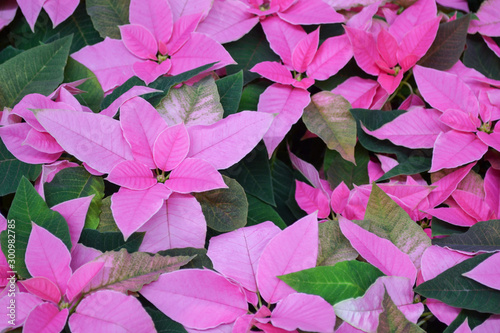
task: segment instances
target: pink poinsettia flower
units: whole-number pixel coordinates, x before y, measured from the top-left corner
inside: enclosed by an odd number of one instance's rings
[[[500,37],[500,14],[498,10],[500,4],[500,0],[490,0],[482,2],[479,9],[476,14],[478,20],[471,20],[470,26],[467,33],[474,34],[478,32],[482,35],[492,37]]]
[[[177,17],[172,11],[171,6],[167,0],[150,0],[144,1],[132,0],[130,4],[130,20],[131,24],[120,26],[122,40],[118,40],[107,38],[102,42],[86,47],[71,55],[75,59],[93,71],[105,92],[110,91],[135,75],[148,84],[152,82],[161,75],[176,75],[209,63],[218,62],[210,70],[221,68],[234,62],[228,52],[218,43],[206,35],[194,32],[203,14],[194,14]]]
[[[388,94],[392,94],[400,84],[404,73],[413,67],[416,63],[429,49],[436,36],[440,21],[440,17],[436,17],[436,5],[434,1],[426,0],[420,0],[394,19],[390,26],[371,30],[367,30],[351,26],[346,26],[346,32],[352,44],[355,59],[358,65],[367,73],[378,77],[378,81]]]
[[[319,296],[297,293],[276,276],[315,267],[318,250],[318,224],[316,214],[312,214],[301,219],[282,231],[270,221],[253,226],[243,228],[211,238],[207,254],[211,259],[217,272],[195,269],[163,274],[158,280],[143,288],[140,293],[171,318],[181,323],[191,332],[201,332],[215,328],[226,328],[234,332],[247,332],[254,326],[266,331],[295,331],[298,329],[317,332],[332,332],[335,324],[335,314],[331,305]],[[249,303],[257,309],[259,296],[269,305],[263,306],[255,313],[248,313]],[[269,310],[270,304],[277,304],[273,310]]]
[[[301,117],[304,109],[310,102],[310,94],[306,89],[313,85],[316,80],[325,80],[338,72],[341,68],[345,66],[352,56],[352,52],[347,36],[343,35],[329,38],[319,46],[319,28],[308,35],[301,26],[293,26],[276,18],[269,18],[268,22],[273,26],[273,31],[280,31],[282,37],[271,41],[271,46],[281,57],[282,63],[266,61],[256,64],[251,70],[276,83],[268,87],[260,96],[258,107],[258,112],[273,113],[278,113],[271,127],[264,137],[264,142],[270,156],[294,123]]]
[[[206,34],[220,43],[225,43],[237,40],[247,33],[260,21],[269,40],[272,37],[273,32],[268,29],[269,26],[267,21],[272,18],[294,25],[303,25],[336,23],[344,21],[344,17],[322,0],[233,0],[229,1],[221,0],[215,0],[211,9],[208,15],[199,25],[197,31]]]

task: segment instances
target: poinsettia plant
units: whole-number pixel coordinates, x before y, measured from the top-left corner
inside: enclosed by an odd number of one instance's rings
[[[500,324],[500,31],[500,0],[472,1],[460,0],[358,1],[330,0],[92,0],[4,0],[0,5],[0,238],[0,330],[30,332],[442,332],[497,332]]]

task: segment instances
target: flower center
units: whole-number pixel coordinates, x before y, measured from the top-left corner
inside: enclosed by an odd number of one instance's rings
[[[157,174],[157,178],[156,176],[158,182],[161,183],[165,183],[165,181],[166,181],[168,177],[163,174],[159,174],[158,176]]]
[[[168,54],[164,55],[163,55],[160,53],[157,54],[158,63],[160,64],[164,61],[170,58],[170,56]]]
[[[492,133],[491,127],[491,123],[489,122],[485,122],[487,123],[482,123],[482,125],[477,129],[480,131],[490,134]]]

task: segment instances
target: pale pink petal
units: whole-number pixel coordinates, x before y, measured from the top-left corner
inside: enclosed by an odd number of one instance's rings
[[[142,59],[147,59],[156,60],[158,51],[158,44],[151,32],[141,25],[135,24],[127,24],[119,27],[123,43],[128,50],[133,54],[138,57]]]
[[[353,108],[358,108],[369,109],[371,105],[377,89],[379,85],[376,81],[368,79],[363,79],[359,77],[350,77],[331,91],[333,93],[341,96],[348,100],[352,107]]]
[[[388,94],[392,94],[398,87],[401,82],[403,76],[403,72],[401,69],[396,76],[384,73],[380,73],[377,79],[382,88],[386,90]]]
[[[247,313],[248,305],[245,296],[237,285],[233,284],[221,275],[209,270],[190,269],[176,271],[161,275],[157,281],[143,287],[140,293],[169,317],[185,326],[196,329],[204,329],[213,328],[221,324],[233,323],[238,317]]]
[[[496,253],[482,262],[471,270],[461,275],[463,275],[480,283],[491,288],[495,289],[500,290],[500,253]]]
[[[148,85],[155,80],[160,76],[168,73],[171,68],[172,64],[169,58],[160,63],[153,61],[136,62],[133,66],[134,74],[142,80]]]
[[[74,272],[80,267],[89,262],[93,260],[102,254],[102,252],[96,249],[89,247],[85,246],[81,243],[77,243],[75,247],[72,249],[71,254],[72,258],[70,266]]]
[[[22,326],[30,313],[34,308],[40,304],[46,303],[38,297],[28,293],[24,292],[20,292],[16,291],[15,304],[15,315],[13,319],[10,315],[10,311],[9,306],[11,306],[10,302],[12,298],[6,295],[0,299],[0,316],[5,319],[0,322],[0,329],[3,330],[7,328],[11,329]],[[15,325],[10,325],[7,320],[15,319],[14,320]]]
[[[51,301],[57,304],[61,299],[61,292],[56,284],[47,278],[40,276],[38,277],[34,277],[20,282],[22,285],[28,292],[41,298],[41,299]]]
[[[363,130],[367,133],[381,140],[387,139],[397,145],[415,149],[416,148],[432,148],[437,138],[440,133],[448,131],[448,127],[439,121],[441,114],[439,111],[432,109],[426,109],[418,107],[399,116],[392,121],[385,124],[381,127],[373,131],[369,130],[362,125]]]
[[[51,207],[51,209],[61,214],[64,218],[68,224],[69,232],[72,244],[74,248],[78,241],[85,224],[86,217],[92,198],[93,200],[94,195],[85,197],[78,198],[66,201]]]
[[[383,61],[385,66],[392,68],[396,66],[398,62],[397,54],[398,48],[398,43],[394,37],[386,29],[382,29],[379,33],[377,37],[377,49],[381,57],[381,61]]]
[[[106,179],[108,181],[123,187],[133,190],[145,190],[153,186],[157,183],[157,179],[153,176],[153,172],[145,165],[141,163],[134,161],[123,161],[115,166],[109,173],[108,177]]]
[[[361,333],[365,331],[363,331],[358,329],[346,322],[344,322],[337,328],[339,329],[335,330],[335,333]]]
[[[461,80],[455,75],[429,68],[419,66],[415,66],[413,70],[418,89],[426,101],[432,106],[440,111],[444,111],[448,109],[455,109],[462,110],[471,114],[476,117],[478,116],[479,106],[477,99],[471,89]]]
[[[258,143],[269,128],[274,117],[268,114],[250,111],[244,111],[229,116],[211,125],[206,126],[200,125],[193,126],[188,128],[190,139],[190,149],[187,157],[205,160],[211,164],[217,169],[226,169],[239,161],[251,151]]]
[[[130,146],[135,160],[146,165],[151,169],[156,167],[153,157],[153,151],[154,143],[159,134],[168,127],[165,122],[153,106],[141,98],[132,98],[124,103],[120,109],[120,125],[123,130],[123,134]]]
[[[418,60],[424,56],[432,44],[436,36],[441,17],[437,17],[427,21],[417,26],[404,36],[399,47],[397,54],[398,61],[404,71],[406,71],[415,65]]]
[[[368,170],[369,182],[371,183],[377,180],[381,177],[386,173],[382,168],[381,163],[375,162],[369,159],[367,168]],[[380,158],[380,155],[376,157]]]
[[[448,325],[450,325],[456,318],[459,314],[461,310],[460,308],[452,307],[440,301],[433,299],[427,299],[426,305],[432,313],[440,321]]]
[[[67,283],[72,273],[70,266],[71,256],[66,246],[61,240],[53,235],[48,231],[32,222],[32,227],[26,250],[26,256],[25,258],[26,266],[31,276],[39,276],[46,277],[57,285],[60,291],[65,292]]]
[[[490,167],[487,171],[484,179],[485,201],[489,206],[495,213],[497,217],[500,217],[500,187],[497,185],[500,184],[500,171]]]
[[[17,0],[17,2],[21,11],[23,15],[26,19],[32,31],[34,31],[34,27],[45,0]]]
[[[168,0],[132,0],[130,3],[130,23],[141,25],[151,32],[157,42],[167,43],[171,36],[173,25],[173,16]]]
[[[78,268],[71,277],[68,282],[66,295],[70,303],[76,298],[87,285],[97,274],[105,264],[104,262],[90,262]]]
[[[398,108],[400,110],[408,110],[413,107],[425,107],[425,102],[417,95],[412,93],[412,94],[405,99]]]
[[[479,19],[479,22],[474,22],[471,26],[475,25],[474,29],[469,29],[470,33],[480,32],[480,34],[493,37],[497,37],[500,36],[499,30],[500,28],[500,14],[498,10],[498,6],[500,5],[500,1],[496,0],[487,0],[482,3],[479,9],[476,14]]]
[[[389,32],[400,42],[407,33],[415,27],[420,24],[436,16],[437,12],[436,4],[434,0],[419,0],[400,14],[396,18],[389,28]]]
[[[345,18],[322,0],[298,0],[285,11],[278,12],[278,16],[285,21],[295,25],[300,25],[330,23],[344,22]]]
[[[143,86],[134,86],[115,100],[105,109],[99,113],[110,117],[114,117],[123,104],[129,100],[135,97],[146,94],[156,92],[160,92],[160,90],[155,89]],[[123,109],[121,110],[120,119],[123,124],[122,116],[123,114]],[[140,113],[145,113],[146,111],[141,110]]]
[[[377,48],[377,44],[373,35],[365,31],[358,29],[349,27],[345,27],[346,33],[352,45],[353,52],[355,60],[359,67],[369,74],[374,75],[378,75],[380,72],[380,70],[376,63],[380,58]]]
[[[69,309],[63,309],[59,311],[58,307],[50,303],[44,303],[39,305],[31,311],[26,320],[23,328],[23,332],[30,333],[57,333],[61,332],[64,328],[66,324],[67,319],[69,315]]]
[[[434,172],[444,168],[454,168],[480,159],[487,151],[488,147],[472,133],[464,133],[453,130],[446,133],[441,133],[436,140],[433,153],[432,166],[429,172]]]
[[[327,197],[331,195],[325,185],[319,177],[319,173],[313,165],[302,160],[295,155],[293,153],[289,152],[290,159],[293,166],[299,170],[302,174],[314,187],[322,190]]]
[[[500,316],[498,315],[491,315],[485,322],[480,325],[476,326],[472,331],[474,333],[488,332],[492,332],[499,327],[500,323]]]
[[[308,35],[300,26],[292,25],[275,16],[271,16],[260,22],[272,50],[281,57],[285,65],[291,66],[292,62],[292,54],[294,49],[298,42]]]
[[[452,195],[453,198],[457,203],[464,211],[466,213],[478,221],[484,221],[488,220],[493,219],[493,212],[486,202],[481,198],[469,192],[461,190],[455,190]]]
[[[165,185],[174,192],[181,193],[202,192],[220,188],[227,188],[227,186],[224,182],[222,176],[214,166],[204,160],[196,158],[187,158],[180,163],[178,167],[171,172],[168,179],[166,180]]]
[[[87,46],[83,48],[75,53],[71,54],[71,57],[84,65],[92,71],[96,76],[105,93],[122,84],[134,75],[133,64],[141,60],[129,52],[121,40],[116,40],[106,37],[104,41],[96,44]]]
[[[379,154],[376,154],[376,155],[379,160],[381,164],[381,168],[384,173],[390,172],[389,171],[393,168],[400,164],[399,163],[396,159],[391,158],[391,157]]]
[[[22,145],[26,145],[31,147],[43,153],[51,154],[55,154],[63,152],[64,150],[50,134],[46,132],[40,132],[33,128],[28,132],[28,134]]]
[[[422,256],[421,263],[421,270],[424,281],[428,281],[436,277],[443,272],[452,267],[466,260],[471,258],[472,256],[459,253],[460,252],[452,251],[435,245],[427,248]]]
[[[304,38],[298,42],[293,51],[292,56],[292,65],[295,71],[302,73],[306,71],[309,65],[313,59],[315,55],[318,48],[319,40],[319,28],[309,34]]]
[[[398,198],[401,202],[412,210],[416,208],[420,202],[426,198],[433,188],[429,186],[425,185],[417,185],[388,184],[380,184],[379,186],[384,192],[392,197]]]
[[[218,62],[209,69],[210,70],[218,69],[235,63],[229,53],[218,43],[209,37],[203,34],[195,32],[191,34],[191,38],[174,54],[171,55],[172,66],[170,72],[173,76],[209,63]]]
[[[266,61],[257,64],[249,71],[257,73],[266,78],[272,81],[283,84],[288,85],[292,84],[295,81],[290,71],[283,65],[277,62]]]
[[[431,185],[437,187],[428,195],[429,201],[429,206],[432,208],[437,206],[445,201],[452,193],[456,189],[458,185],[466,176],[470,171],[475,164],[475,162],[464,167],[458,169],[436,181]]]
[[[78,0],[47,0],[43,5],[44,9],[49,16],[53,24],[53,28],[57,26],[71,16],[77,7],[80,1]]]
[[[162,51],[167,53],[164,54],[173,54],[177,52],[191,37],[191,33],[195,31],[201,18],[201,14],[191,14],[193,15],[184,16],[180,17],[174,24],[173,31],[170,41],[165,45],[166,49]],[[207,0],[200,0],[203,1]]]
[[[454,129],[459,131],[468,132],[476,132],[477,128],[481,126],[481,121],[476,117],[469,113],[464,112],[460,110],[452,109],[448,109],[443,113],[439,119],[441,122]]]
[[[202,17],[205,17],[209,12],[211,10],[213,1],[211,0],[177,0],[175,1],[170,1],[171,10],[172,10],[173,19],[175,22],[187,16],[191,15],[198,14]]]
[[[289,295],[277,303],[271,315],[271,321],[273,325],[290,331],[296,329],[314,332],[333,332],[336,318],[333,307],[321,297],[314,295],[299,293],[295,293]]]
[[[317,80],[325,80],[334,75],[347,64],[353,55],[353,51],[349,39],[346,34],[329,38],[324,41],[319,48],[314,58],[307,69],[307,74],[308,76]]]
[[[500,131],[496,129],[494,133],[488,134],[484,132],[477,132],[477,135],[481,141],[498,151],[500,151]]]
[[[482,36],[487,46],[499,57],[500,57],[500,47],[493,39],[493,38],[486,36],[482,35],[484,36]]]
[[[197,31],[206,34],[221,44],[237,40],[247,33],[259,22],[259,17],[247,12],[248,6],[242,2],[238,1],[233,1],[215,0],[211,9],[208,15],[198,26]]]
[[[55,161],[60,157],[61,153],[55,153],[49,154],[41,152],[29,146],[23,144],[28,134],[32,128],[28,123],[18,123],[0,127],[0,135],[4,144],[11,153],[18,159],[23,162],[31,164],[51,163]]]
[[[91,327],[94,333],[120,332],[125,330],[138,333],[146,333],[155,331],[154,323],[139,301],[133,296],[129,296],[116,291],[107,290],[94,293],[84,298],[69,319],[69,327],[72,332],[86,331]]]
[[[284,230],[272,239],[265,248],[259,261],[257,272],[257,283],[258,289],[261,295],[269,304],[275,303],[295,291],[276,276],[278,276],[314,267],[315,268],[318,250],[318,225],[316,212],[299,220]]]
[[[468,4],[466,0],[437,0],[436,2],[442,6],[452,8],[458,9],[467,13],[469,10]]]
[[[121,187],[118,192],[113,194],[111,198],[111,209],[115,220],[118,227],[124,236],[125,240],[134,232],[153,216],[161,207],[165,199],[167,199],[172,192],[162,184],[157,184],[152,187],[145,190],[131,190]]]
[[[52,110],[39,110],[36,115],[38,120],[66,151],[81,160],[85,162],[90,166],[100,172],[107,173],[117,164],[123,161],[132,159],[132,153],[129,146],[124,138],[118,121],[104,115],[66,110]]]
[[[0,30],[9,24],[14,18],[16,14],[18,6],[16,0],[7,0],[2,2],[2,4],[0,4]]]
[[[213,263],[215,269],[226,276],[238,281],[244,287],[251,291],[257,291],[256,278],[257,265],[264,249],[271,239],[281,231],[274,223],[268,221],[256,225],[243,228],[211,238],[210,241],[207,254]]]
[[[398,249],[395,245],[385,238],[381,238],[371,233],[354,223],[346,219],[341,216],[339,222],[342,232],[361,256],[368,262],[381,270],[385,274],[389,276],[400,276],[409,278],[411,282],[415,281],[417,271],[409,256]]]
[[[322,191],[321,189],[314,188],[303,182],[296,180],[296,186],[295,199],[300,208],[308,214],[318,211],[318,218],[327,218],[330,214],[330,208],[328,199]]]
[[[278,84],[274,84],[270,86],[261,94],[257,108],[260,114],[266,113],[271,114],[277,113],[276,117],[273,119],[268,131],[266,131],[263,139],[270,157],[274,151],[294,123],[298,121],[302,115],[304,108],[310,103],[310,95],[308,91]]]
[[[337,214],[341,214],[343,211],[348,202],[350,191],[346,184],[342,181],[334,190],[331,196],[331,207],[333,211]]]
[[[161,170],[170,171],[177,167],[186,157],[189,151],[190,139],[186,128],[184,124],[178,124],[164,130],[157,138],[154,145],[153,155],[156,166]]]
[[[441,208],[429,209],[425,212],[440,219],[444,221],[458,226],[469,227],[477,223],[477,220],[465,213],[462,209],[458,208]]]
[[[173,193],[155,215],[137,231],[146,233],[138,251],[154,253],[164,250],[175,248],[183,248],[187,247],[198,248],[204,248],[207,229],[206,221],[199,203],[192,195],[185,194]]]

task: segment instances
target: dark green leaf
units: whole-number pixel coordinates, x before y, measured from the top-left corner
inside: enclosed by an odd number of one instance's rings
[[[439,239],[433,239],[432,244],[450,248],[461,251],[472,252],[484,251],[489,252],[500,251],[500,220],[491,220],[478,223],[474,225],[465,233],[452,235],[448,237]]]
[[[154,323],[157,333],[187,333],[187,332],[183,325],[167,317],[164,313],[160,311],[146,306],[145,309],[151,317]]]
[[[73,199],[94,195],[89,208],[86,219],[85,226],[87,228],[96,229],[99,223],[99,216],[101,212],[102,199],[104,196],[104,183],[102,177],[93,176],[82,167],[76,168],[67,168],[59,171],[51,182],[44,185],[45,197],[47,204],[51,207],[57,204]]]
[[[13,156],[8,150],[1,139],[0,142],[0,196],[15,192],[18,186],[20,181],[23,176],[34,182],[41,172],[41,165],[28,164],[20,161]]]
[[[422,66],[428,67],[444,71],[451,68],[459,59],[464,50],[470,19],[470,15],[468,14],[455,20],[440,24],[435,40],[425,55],[419,60],[418,64]]]
[[[342,233],[339,226],[339,222],[335,220],[327,220],[324,222],[319,224],[319,248],[317,262],[317,266],[332,266],[340,262],[348,260],[353,260],[358,257],[358,253],[351,245],[349,241]]]
[[[104,97],[104,93],[101,86],[96,77],[89,69],[82,64],[71,58],[68,58],[68,63],[65,69],[64,78],[64,82],[73,82],[82,79],[88,79],[77,88],[85,92],[74,97],[84,106],[87,106],[95,112],[101,111],[100,105]]]
[[[488,253],[479,255],[464,261],[452,267],[440,274],[436,277],[419,285],[414,291],[425,297],[439,300],[453,307],[468,309],[487,313],[500,314],[500,290],[489,288],[477,282],[461,275],[474,268],[493,254]]]
[[[490,314],[482,313],[475,311],[464,309],[462,309],[459,314],[448,327],[443,333],[451,333],[455,332],[458,327],[467,319],[469,327],[472,329],[480,325],[487,319],[490,317]]]
[[[261,81],[257,81],[249,84],[245,86],[243,90],[241,99],[238,108],[237,112],[248,110],[257,111],[258,102],[261,94],[263,93],[270,84],[268,81],[263,80]]]
[[[267,150],[263,144],[260,144],[241,160],[241,161],[225,171],[226,175],[237,180],[240,185],[244,188],[246,192],[273,206],[276,205],[274,198],[272,181]]]
[[[63,80],[63,73],[66,63],[71,43],[71,37],[66,37],[46,45],[41,45],[26,51],[8,60],[0,65],[0,98],[0,109],[6,106],[12,107],[16,104],[26,95],[33,93],[38,93],[47,95],[54,91]]]
[[[86,5],[87,11],[90,16],[95,27],[98,30],[101,37],[108,37],[120,40],[121,36],[118,26],[128,24],[129,22],[129,12],[130,0],[87,0]]]
[[[206,219],[208,227],[220,232],[229,232],[245,226],[247,222],[248,204],[244,190],[236,180],[223,176],[225,184],[229,187],[225,189],[218,189],[195,194],[196,198],[201,205],[203,213]]]
[[[88,229],[83,229],[79,242],[86,246],[94,248],[102,252],[111,251],[118,251],[123,248],[127,250],[128,253],[137,252],[143,240],[145,233],[143,232],[135,232],[125,241],[121,232],[100,232],[96,230]]]
[[[243,69],[244,72],[244,84],[245,84],[261,76],[257,73],[249,72],[250,69],[258,63],[265,61],[280,61],[280,58],[272,51],[259,23],[253,30],[237,41],[225,44],[225,47],[237,64],[235,65],[228,66],[226,70],[228,75],[236,73]]]
[[[182,269],[198,268],[200,269],[204,268],[213,269],[213,265],[210,259],[207,255],[207,250],[203,248],[200,249],[196,248],[177,248],[175,249],[171,249],[158,252],[161,256],[173,256],[171,257],[180,256],[190,256],[188,257],[196,256],[188,264],[182,267]]]
[[[68,225],[65,219],[57,212],[50,210],[42,198],[36,191],[28,179],[22,177],[18,187],[13,201],[8,214],[8,221],[13,220],[15,227],[11,230],[15,230],[15,269],[20,277],[27,278],[30,276],[24,261],[28,241],[31,231],[33,222],[39,226],[45,228],[55,236],[62,240],[69,250],[72,246],[69,233]],[[8,242],[7,231],[2,231],[0,238],[0,242],[5,256],[8,257]]]
[[[434,217],[432,219],[432,226],[431,228],[433,237],[438,236],[449,236],[453,234],[462,234],[468,230],[470,228],[457,226],[449,223],[447,223]]]
[[[247,193],[247,198],[249,206],[248,211],[248,221],[247,226],[255,225],[267,221],[271,221],[275,224],[282,229],[285,229],[287,226],[280,216],[274,209],[273,207],[265,203],[256,197],[255,197]]]
[[[23,52],[23,50],[17,49],[10,45],[9,46],[3,49],[0,53],[0,64],[1,64],[10,59]]]
[[[380,277],[385,275],[380,270],[369,264],[353,260],[340,262],[333,266],[322,266],[308,269],[284,275],[278,277],[298,292],[310,294],[319,295],[332,305],[347,299],[362,296],[371,285]]]
[[[464,54],[463,61],[464,65],[475,69],[491,79],[500,80],[500,58],[488,47],[479,33],[467,36],[467,48]]]
[[[380,178],[376,181],[382,181],[387,180],[393,177],[401,175],[412,175],[427,171],[431,168],[432,158],[432,149],[415,149],[410,151],[406,149],[397,154],[399,164],[387,172]]]
[[[223,107],[224,111],[224,117],[227,117],[228,115],[236,113],[241,100],[243,85],[243,71],[239,71],[239,72],[225,77],[216,81],[217,86],[220,97],[220,101]]]
[[[394,303],[388,294],[386,289],[384,292],[384,297],[382,303],[383,308],[383,312],[379,316],[379,325],[377,328],[377,333],[425,333],[425,331],[415,324],[409,321],[405,316],[398,308]]]
[[[353,189],[353,185],[360,185],[369,183],[367,168],[369,160],[369,155],[367,150],[360,145],[357,145],[355,149],[355,158],[357,165],[342,158],[338,152],[330,150],[326,150],[325,157],[325,162],[328,161],[329,167],[325,167],[328,181],[332,188],[336,188],[342,181],[351,189]]]

